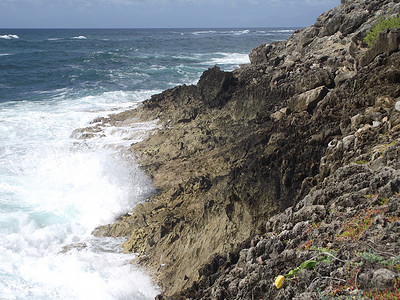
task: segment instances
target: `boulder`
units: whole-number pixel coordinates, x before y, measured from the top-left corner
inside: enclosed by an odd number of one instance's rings
[[[384,289],[389,287],[393,285],[393,281],[396,277],[398,275],[394,272],[390,270],[386,269],[379,269],[375,271],[374,271],[371,283],[375,288],[380,289]]]
[[[289,107],[291,110],[296,112],[307,111],[311,113],[317,105],[327,94],[329,90],[324,86],[321,86],[309,91],[303,93],[292,98],[290,101]]]
[[[211,108],[224,106],[226,102],[230,99],[235,88],[236,81],[231,72],[227,72],[221,71],[219,67],[215,66],[215,67],[209,69],[202,74],[198,83],[198,87],[204,103]]]

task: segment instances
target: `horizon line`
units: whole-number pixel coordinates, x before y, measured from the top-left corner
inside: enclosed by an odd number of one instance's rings
[[[235,27],[0,27],[0,30],[12,30],[17,29],[30,30],[28,29],[37,30],[55,30],[53,29],[60,30],[64,29],[67,30],[76,30],[80,29],[85,30],[122,30],[145,29],[247,29],[272,28],[270,29],[276,28],[280,28],[297,29],[304,28],[304,26],[249,26],[239,27],[233,26]]]

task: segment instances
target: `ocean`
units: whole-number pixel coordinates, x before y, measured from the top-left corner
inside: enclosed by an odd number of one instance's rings
[[[123,151],[133,142],[124,138],[138,133],[136,141],[140,140],[143,130],[151,129],[155,124],[144,124],[139,128],[124,128],[124,132],[109,128],[104,136],[90,140],[77,139],[72,133],[75,129],[85,127],[96,118],[137,106],[140,102],[161,91],[182,84],[195,84],[204,70],[215,65],[224,70],[232,70],[248,62],[248,55],[254,46],[286,38],[295,30],[290,28],[235,28],[228,29],[0,29],[0,299],[153,299],[160,291],[145,271],[130,263],[136,254],[125,254],[120,246],[124,239],[92,237],[91,233],[97,226],[109,223],[147,198],[153,191],[151,182],[136,164],[129,151]]]

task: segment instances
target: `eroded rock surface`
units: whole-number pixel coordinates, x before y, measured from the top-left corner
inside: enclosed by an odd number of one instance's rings
[[[397,104],[400,100],[400,54],[395,31],[383,33],[379,39],[387,41],[391,51],[379,50],[370,61],[359,62],[369,53],[362,40],[365,33],[380,17],[400,13],[399,1],[342,1],[341,5],[322,15],[313,26],[297,31],[286,41],[256,47],[250,55],[251,64],[242,66],[233,72],[225,72],[215,67],[204,72],[197,85],[176,87],[154,96],[137,109],[96,121],[100,123],[129,120],[146,121],[159,120],[158,127],[145,141],[130,146],[140,164],[152,178],[158,193],[113,224],[98,228],[94,234],[105,236],[126,236],[125,250],[140,253],[140,263],[154,273],[165,293],[159,298],[226,299],[310,299],[335,293],[350,296],[371,292],[370,282],[380,282],[378,289],[389,286],[399,275],[399,270],[382,262],[396,262],[400,251],[399,162],[400,114]],[[313,270],[301,270],[293,280],[286,280],[281,291],[273,286],[275,276],[286,273],[310,259],[319,259]],[[368,225],[358,233],[350,232],[351,225],[363,220]],[[372,254],[381,259],[379,264],[371,259]]]

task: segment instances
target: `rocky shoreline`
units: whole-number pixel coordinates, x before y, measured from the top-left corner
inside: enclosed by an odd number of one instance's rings
[[[394,299],[387,296],[400,294],[400,165],[399,161],[400,123],[400,32],[395,30],[382,33],[374,46],[369,50],[362,40],[366,32],[382,17],[400,14],[400,1],[342,0],[342,4],[320,16],[313,26],[297,31],[286,41],[256,47],[250,54],[251,63],[229,73],[214,67],[204,72],[197,85],[180,86],[153,96],[136,109],[96,120],[81,137],[88,137],[103,126],[158,120],[158,127],[144,141],[134,144],[130,148],[145,171],[151,176],[157,193],[112,224],[95,229],[94,235],[129,237],[123,246],[126,251],[140,253],[139,263],[154,274],[163,289],[162,299],[321,299],[355,297]],[[286,275],[281,288],[274,286],[277,275]]]

